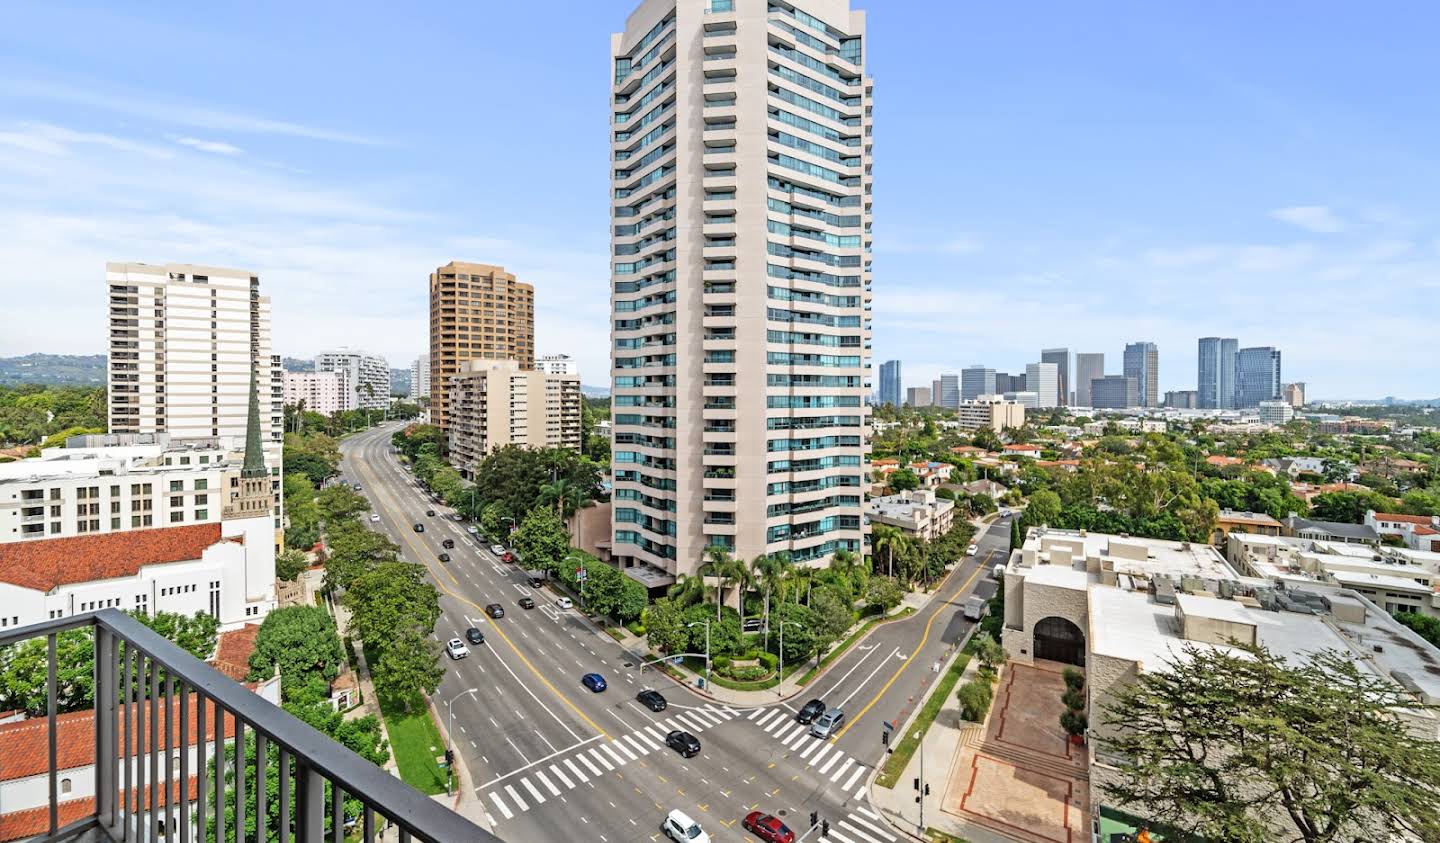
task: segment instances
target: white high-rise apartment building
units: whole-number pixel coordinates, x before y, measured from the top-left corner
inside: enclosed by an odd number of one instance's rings
[[[286,404],[299,407],[303,405],[305,411],[331,416],[344,410],[347,397],[353,395],[347,368],[333,371],[321,372],[284,372],[284,399]]]
[[[410,370],[410,384],[408,396],[411,401],[417,401],[423,397],[428,400],[430,393],[430,359],[428,354],[421,354],[412,364]]]
[[[110,434],[169,432],[172,441],[208,439],[234,451],[244,448],[251,372],[255,372],[261,404],[260,418],[264,463],[271,476],[275,530],[282,529],[283,507],[280,478],[284,393],[280,358],[271,355],[270,298],[260,295],[258,274],[249,270],[192,265],[106,262],[109,331],[108,385]]]
[[[613,554],[622,566],[646,563],[673,574],[694,572],[708,546],[720,545],[744,560],[784,551],[796,562],[823,564],[836,549],[862,552],[870,330],[871,86],[864,67],[865,16],[838,0],[644,0],[612,38],[613,406]]]
[[[535,369],[544,373],[556,375],[568,375],[579,376],[577,363],[571,359],[569,355],[557,354],[541,356],[537,359]]]
[[[1047,362],[1026,364],[1026,391],[1035,393],[1037,397],[1037,408],[1051,408],[1060,406],[1060,400],[1058,364]]]
[[[390,368],[385,358],[356,350],[342,348],[337,350],[322,352],[316,356],[315,366],[316,372],[344,371],[348,373],[348,392],[342,399],[342,410],[367,409],[383,409],[389,406],[390,388]]]

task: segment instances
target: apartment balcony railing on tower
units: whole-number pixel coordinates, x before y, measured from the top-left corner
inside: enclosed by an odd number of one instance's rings
[[[17,836],[35,843],[67,841],[213,841],[307,843],[378,840],[499,843],[499,839],[238,684],[119,610],[107,609],[0,631],[0,650],[31,639],[47,639],[46,713],[28,720],[42,736],[42,757],[34,776],[39,797],[26,813],[27,825]],[[61,675],[56,640],[71,630],[85,630],[93,648],[93,713],[59,714],[60,692],[73,692],[77,677]],[[87,740],[73,741],[73,720],[78,716],[93,724],[93,757]],[[6,820],[16,818],[14,801],[4,808]],[[0,758],[0,767],[19,759]]]

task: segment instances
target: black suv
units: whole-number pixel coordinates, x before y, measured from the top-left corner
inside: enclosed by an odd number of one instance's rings
[[[453,549],[455,546],[455,540],[448,538],[442,541],[442,546],[447,549]]]
[[[485,641],[483,634],[478,628],[471,627],[466,630],[465,637],[470,644],[481,644]]]
[[[687,759],[701,752],[701,745],[697,738],[691,733],[677,730],[669,732],[666,737],[666,744]]]
[[[637,694],[636,699],[644,705],[654,712],[660,712],[666,710],[667,706],[667,701],[660,693],[654,690],[647,689],[642,691]]]
[[[809,724],[826,711],[826,706],[823,700],[816,699],[812,699],[805,704],[796,715],[795,720],[801,724]]]
[[[438,560],[442,563],[449,563],[451,560],[450,554],[441,552],[438,556]]]
[[[432,517],[436,515],[436,514],[435,510],[431,509],[426,510],[426,514],[428,517]]]
[[[529,596],[524,596],[519,599],[518,603],[522,609],[530,610],[534,608],[536,604],[533,598]]]
[[[413,528],[414,532],[419,533],[423,533],[425,530],[424,525],[420,523],[414,523]]]
[[[493,603],[486,606],[485,609],[486,614],[493,619],[498,619],[504,617],[504,609],[499,603]]]

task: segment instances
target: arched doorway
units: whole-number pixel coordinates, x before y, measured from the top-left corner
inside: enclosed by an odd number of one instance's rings
[[[1084,667],[1085,662],[1085,648],[1084,635],[1078,626],[1069,620],[1051,615],[1039,621],[1034,627],[1034,658],[1055,661]]]

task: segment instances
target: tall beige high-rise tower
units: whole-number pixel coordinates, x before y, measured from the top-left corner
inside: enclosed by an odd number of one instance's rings
[[[763,553],[786,553],[796,562],[821,564],[839,549],[864,552],[863,487],[867,448],[870,339],[871,85],[864,68],[865,17],[842,0],[644,0],[612,40],[612,275],[613,553],[622,566],[645,563],[674,574],[694,572],[708,546],[721,545],[748,562]]]
[[[450,378],[461,372],[463,361],[471,359],[499,360],[514,359],[523,370],[534,368],[534,288],[498,266],[463,262],[452,262],[437,269],[429,278],[430,302],[430,366],[429,391],[431,420],[443,429],[447,427],[446,413]]]

